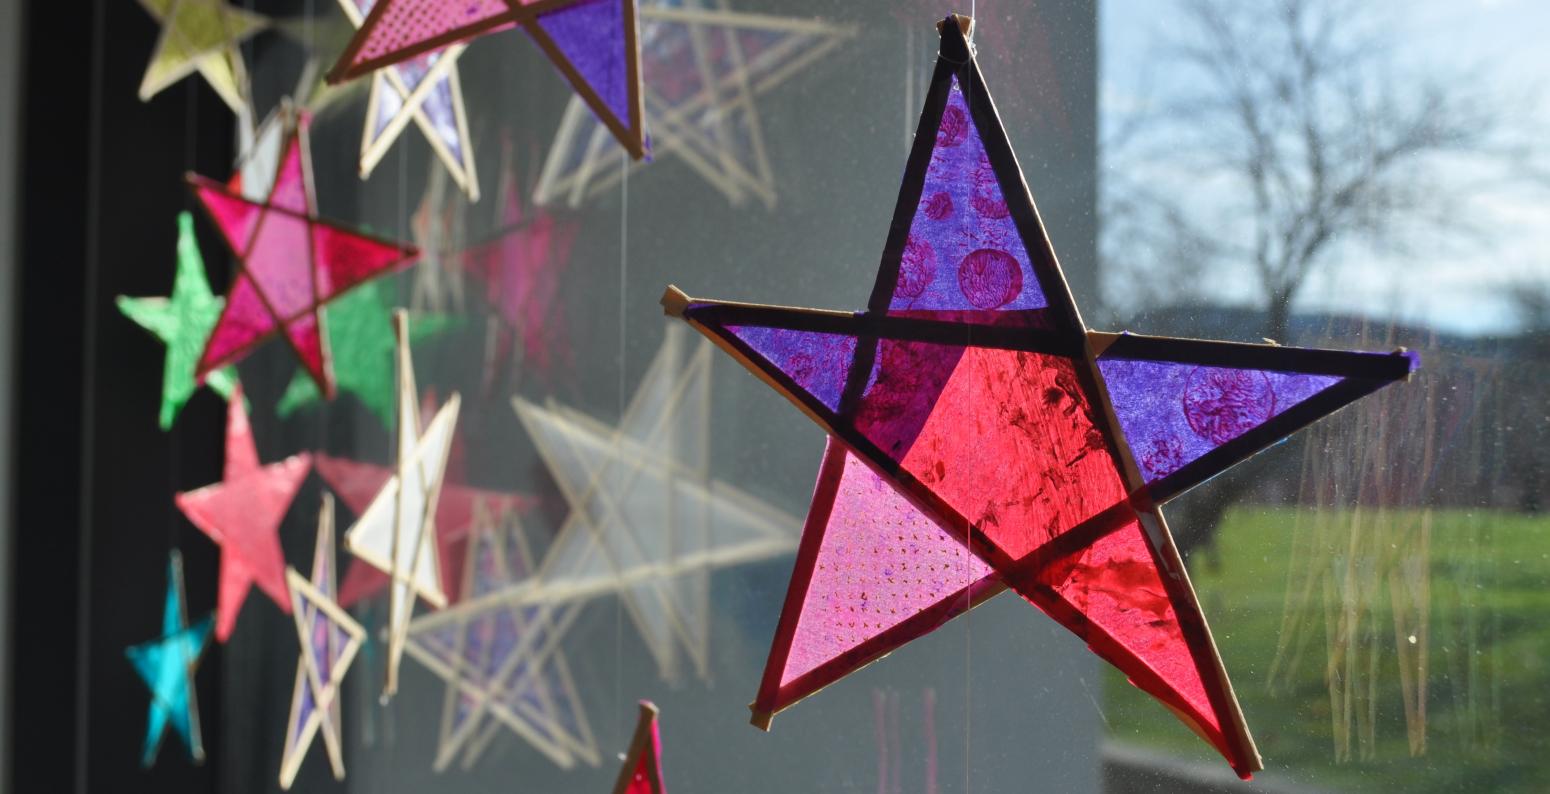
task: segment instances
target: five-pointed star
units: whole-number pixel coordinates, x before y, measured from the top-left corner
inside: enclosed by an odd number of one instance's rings
[[[175,549],[169,554],[167,592],[165,597],[161,635],[158,639],[126,648],[126,656],[152,694],[148,715],[147,730],[141,762],[147,768],[154,763],[169,723],[181,739],[191,759],[197,762],[204,759],[194,676],[200,659],[208,643],[212,622],[209,616],[189,627],[186,618],[181,555]]]
[[[640,89],[640,51],[637,35],[636,0],[545,0],[539,3],[522,0],[382,0],[376,3],[330,73],[329,82],[342,82],[479,36],[516,26],[532,37],[586,103],[634,159],[641,159],[646,153]]]
[[[621,769],[612,794],[666,794],[661,767],[661,747],[658,723],[659,710],[651,701],[639,701],[638,722],[628,751],[624,756]]]
[[[484,286],[485,298],[499,322],[498,340],[489,358],[492,364],[504,363],[519,353],[521,369],[546,374],[557,360],[564,361],[571,355],[567,339],[560,332],[562,302],[555,299],[560,279],[571,261],[570,253],[578,227],[576,222],[541,210],[524,212],[508,151],[508,165],[502,170],[500,206],[501,229],[485,241],[468,247],[457,255],[458,268]],[[494,382],[493,366],[486,382]]]
[[[412,246],[370,237],[319,219],[316,211],[308,139],[309,118],[284,104],[276,115],[285,132],[265,201],[250,199],[252,170],[240,171],[231,186],[191,174],[187,181],[238,260],[238,272],[227,296],[226,304],[196,367],[196,377],[202,378],[215,369],[238,360],[271,335],[280,331],[324,394],[332,398],[335,388],[324,319],[324,305],[359,284],[409,263],[416,254]]]
[[[1157,505],[1355,399],[1408,376],[1415,363],[1410,355],[1341,352],[1099,333],[1082,323],[965,35],[966,17],[942,24],[941,48],[870,303],[864,312],[836,312],[693,300],[671,286],[662,302],[802,409],[835,439],[819,478],[788,597],[754,709],[754,723],[767,727],[772,714],[945,621],[1008,586],[1065,625],[1214,746],[1245,777],[1261,765],[1189,580]]]
[[[334,373],[338,391],[351,393],[386,426],[391,426],[394,418],[393,330],[391,309],[386,299],[386,289],[378,282],[371,282],[338,298],[330,307],[324,321],[335,362]],[[283,418],[322,399],[314,381],[305,372],[297,371],[276,406],[276,414]],[[424,315],[417,317],[412,329],[412,342],[418,342],[444,332],[458,323],[456,318],[443,315]]]
[[[193,229],[193,216],[184,211],[178,217],[177,268],[171,297],[132,298],[119,295],[116,305],[124,315],[157,336],[166,347],[159,425],[163,430],[170,429],[177,415],[197,388],[194,375],[197,358],[223,306],[223,300],[211,292]],[[227,367],[210,373],[206,380],[207,385],[223,397],[229,399],[237,379],[235,368]]]
[[[279,778],[282,789],[289,789],[314,737],[321,731],[334,776],[341,781],[345,775],[340,734],[340,686],[365,638],[365,629],[335,602],[334,509],[332,496],[324,493],[320,512],[310,581],[292,568],[287,568],[286,577],[300,648]]]
[[[688,335],[676,324],[668,326],[664,342],[616,429],[578,412],[551,404],[545,409],[516,397],[516,412],[572,509],[531,587],[494,596],[514,602],[556,601],[618,591],[666,679],[679,676],[678,646],[685,648],[698,675],[706,675],[709,662],[709,579],[714,568],[747,563],[790,552],[798,519],[710,476],[708,455],[711,349],[703,340],[687,355]]]
[[[439,609],[446,606],[436,546],[434,520],[461,399],[455,392],[422,432],[410,349],[407,311],[399,310],[394,314],[398,362],[398,458],[395,472],[345,535],[345,546],[352,554],[387,574],[390,579],[386,676],[383,699],[396,693],[400,661],[417,594]]]
[[[441,567],[443,588],[449,603],[458,601],[462,592],[454,586],[462,580],[461,572],[465,546],[472,533],[481,527],[480,520],[486,516],[500,517],[531,507],[535,501],[527,495],[479,489],[444,481],[435,511],[436,546]],[[318,472],[331,489],[338,493],[352,513],[362,514],[394,473],[391,469],[366,463],[320,455],[317,462]],[[340,591],[339,601],[342,606],[349,607],[380,592],[388,583],[387,577],[372,565],[356,559],[349,567]]]
[[[447,683],[435,767],[442,771],[461,754],[464,768],[473,765],[503,727],[510,729],[557,764],[568,769],[578,759],[595,766],[599,761],[598,749],[559,641],[581,610],[581,603],[518,606],[502,602],[467,608],[460,606],[415,619],[406,650]],[[476,603],[528,579],[532,571],[531,555],[519,520],[513,512],[499,522],[487,514],[469,539],[462,591]]]
[[[478,200],[479,192],[457,64],[466,44],[453,44],[443,49],[425,52],[374,72],[360,156],[361,178],[367,178],[411,119],[418,126],[454,180],[473,202]],[[338,0],[353,26],[360,28],[377,0]]]
[[[724,0],[687,0],[649,4],[641,8],[644,106],[651,132],[653,161],[676,156],[736,205],[753,196],[769,208],[776,202],[775,177],[768,159],[755,97],[776,87],[854,36],[854,29],[821,19],[786,17],[732,11]],[[542,204],[563,201],[573,207],[612,188],[623,177],[619,152],[607,145],[608,131],[596,123],[579,100],[573,99],[565,112],[541,174],[534,200]]]
[[[229,401],[225,448],[225,468],[221,482],[176,495],[176,504],[189,520],[222,548],[218,599],[216,637],[222,643],[228,639],[251,586],[255,583],[284,611],[290,613],[290,601],[285,584],[285,565],[278,535],[279,526],[311,466],[310,454],[302,453],[261,467],[239,384]]]
[[[147,101],[159,92],[197,70],[233,112],[242,113],[248,104],[247,76],[239,46],[245,40],[266,28],[269,22],[265,17],[230,5],[224,0],[139,0],[142,7],[162,25],[161,33],[139,88],[139,99]]]

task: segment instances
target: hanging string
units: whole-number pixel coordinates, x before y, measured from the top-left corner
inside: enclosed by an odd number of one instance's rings
[[[185,81],[183,85],[186,99],[185,106],[184,145],[184,172],[191,173],[196,172],[198,136],[197,120],[198,112],[198,88],[192,81]],[[175,421],[166,434],[168,445],[168,486],[165,493],[176,493],[180,485],[180,440],[179,426]],[[179,530],[180,524],[176,510],[167,510],[167,546],[170,551],[178,548]],[[185,191],[184,198],[185,206],[192,210],[192,199]],[[180,250],[183,243],[181,221],[177,241]],[[178,264],[180,268],[183,251],[177,250]],[[176,273],[173,287],[176,288]],[[195,239],[192,245],[199,245]],[[186,407],[186,403],[178,409]]]
[[[619,324],[618,403],[618,414],[622,429],[627,400],[627,296],[628,232],[628,185],[631,162],[628,155],[621,155],[621,200],[620,223],[619,286]],[[623,593],[615,601],[615,673],[614,690],[615,746],[623,748],[625,744],[622,687],[622,633]]]
[[[90,79],[86,237],[83,295],[84,317],[82,384],[84,399],[81,430],[81,477],[79,490],[78,523],[79,556],[77,588],[75,693],[75,733],[76,759],[88,759],[90,690],[89,652],[91,612],[93,487],[95,434],[96,336],[98,309],[98,272],[102,162],[102,127],[106,2],[99,0],[93,6],[92,35],[92,63]],[[77,763],[74,777],[75,791],[86,792],[88,763]]]

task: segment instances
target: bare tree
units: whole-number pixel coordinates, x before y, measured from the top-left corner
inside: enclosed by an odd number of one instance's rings
[[[1473,189],[1460,175],[1462,163],[1486,158],[1497,166],[1514,164],[1525,155],[1503,139],[1504,104],[1476,88],[1480,81],[1438,77],[1398,58],[1388,27],[1358,4],[1324,0],[1177,0],[1174,6],[1183,29],[1166,48],[1162,65],[1177,88],[1120,129],[1117,140],[1106,141],[1108,229],[1105,253],[1155,272],[1232,268],[1235,275],[1249,274],[1265,310],[1264,337],[1286,341],[1291,308],[1311,276],[1334,260],[1341,249],[1360,244],[1396,247],[1411,239],[1437,240],[1473,229],[1463,200]],[[1152,180],[1160,168],[1174,169],[1171,179]],[[1199,284],[1188,277],[1171,283]]]
[[[1140,108],[1118,123],[1104,142],[1104,234],[1101,249],[1109,279],[1111,311],[1143,295],[1154,305],[1182,305],[1210,298],[1214,282],[1250,286],[1265,312],[1261,336],[1288,342],[1293,304],[1318,270],[1367,251],[1406,252],[1408,243],[1433,248],[1477,236],[1467,200],[1487,180],[1514,180],[1535,174],[1524,167],[1531,147],[1511,145],[1506,103],[1486,92],[1486,81],[1434,74],[1396,47],[1392,30],[1364,4],[1325,0],[1176,0],[1163,15],[1171,35],[1161,59],[1147,63],[1154,85],[1166,76],[1166,94],[1132,99]],[[1261,462],[1210,483],[1208,491],[1180,506],[1180,545],[1211,549],[1222,514],[1264,470]]]

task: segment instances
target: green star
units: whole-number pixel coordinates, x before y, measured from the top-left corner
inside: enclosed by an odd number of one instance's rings
[[[395,342],[390,305],[386,302],[384,284],[372,280],[329,303],[324,321],[331,350],[337,388],[341,392],[351,392],[389,428],[394,425],[396,396],[394,362]],[[320,402],[321,396],[314,381],[302,370],[298,370],[275,408],[277,416],[286,418],[299,409]],[[412,344],[446,331],[458,324],[458,319],[447,314],[417,317],[411,326],[410,339]]]
[[[159,424],[164,431],[170,429],[177,415],[198,387],[194,377],[195,366],[224,304],[224,299],[213,294],[207,281],[193,226],[193,216],[187,211],[178,215],[177,269],[171,297],[131,298],[119,295],[116,305],[125,316],[154,334],[167,346]],[[205,382],[222,397],[229,399],[237,380],[235,368],[227,367],[210,374]]]

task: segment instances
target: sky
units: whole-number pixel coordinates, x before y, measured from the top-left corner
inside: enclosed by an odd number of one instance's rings
[[[1510,333],[1519,323],[1507,293],[1512,285],[1530,280],[1550,285],[1550,190],[1505,186],[1473,189],[1464,196],[1479,222],[1480,239],[1455,239],[1445,247],[1395,254],[1349,251],[1310,281],[1296,304],[1297,311],[1339,311],[1425,324],[1459,334]],[[1486,81],[1493,91],[1518,104],[1527,130],[1550,129],[1550,48],[1543,39],[1550,26],[1550,3],[1532,0],[1375,0],[1378,12],[1386,16],[1397,59],[1408,68],[1422,68],[1440,76],[1470,75]],[[1119,122],[1128,111],[1182,77],[1158,53],[1168,34],[1168,0],[1100,0],[1100,123],[1107,128]],[[1242,271],[1222,273],[1210,281],[1214,299],[1247,304],[1253,302],[1252,277]],[[1180,189],[1223,190],[1228,188],[1190,181],[1176,170]],[[1550,134],[1546,136],[1541,163],[1550,164]],[[1156,164],[1159,173],[1168,174],[1167,164]]]

